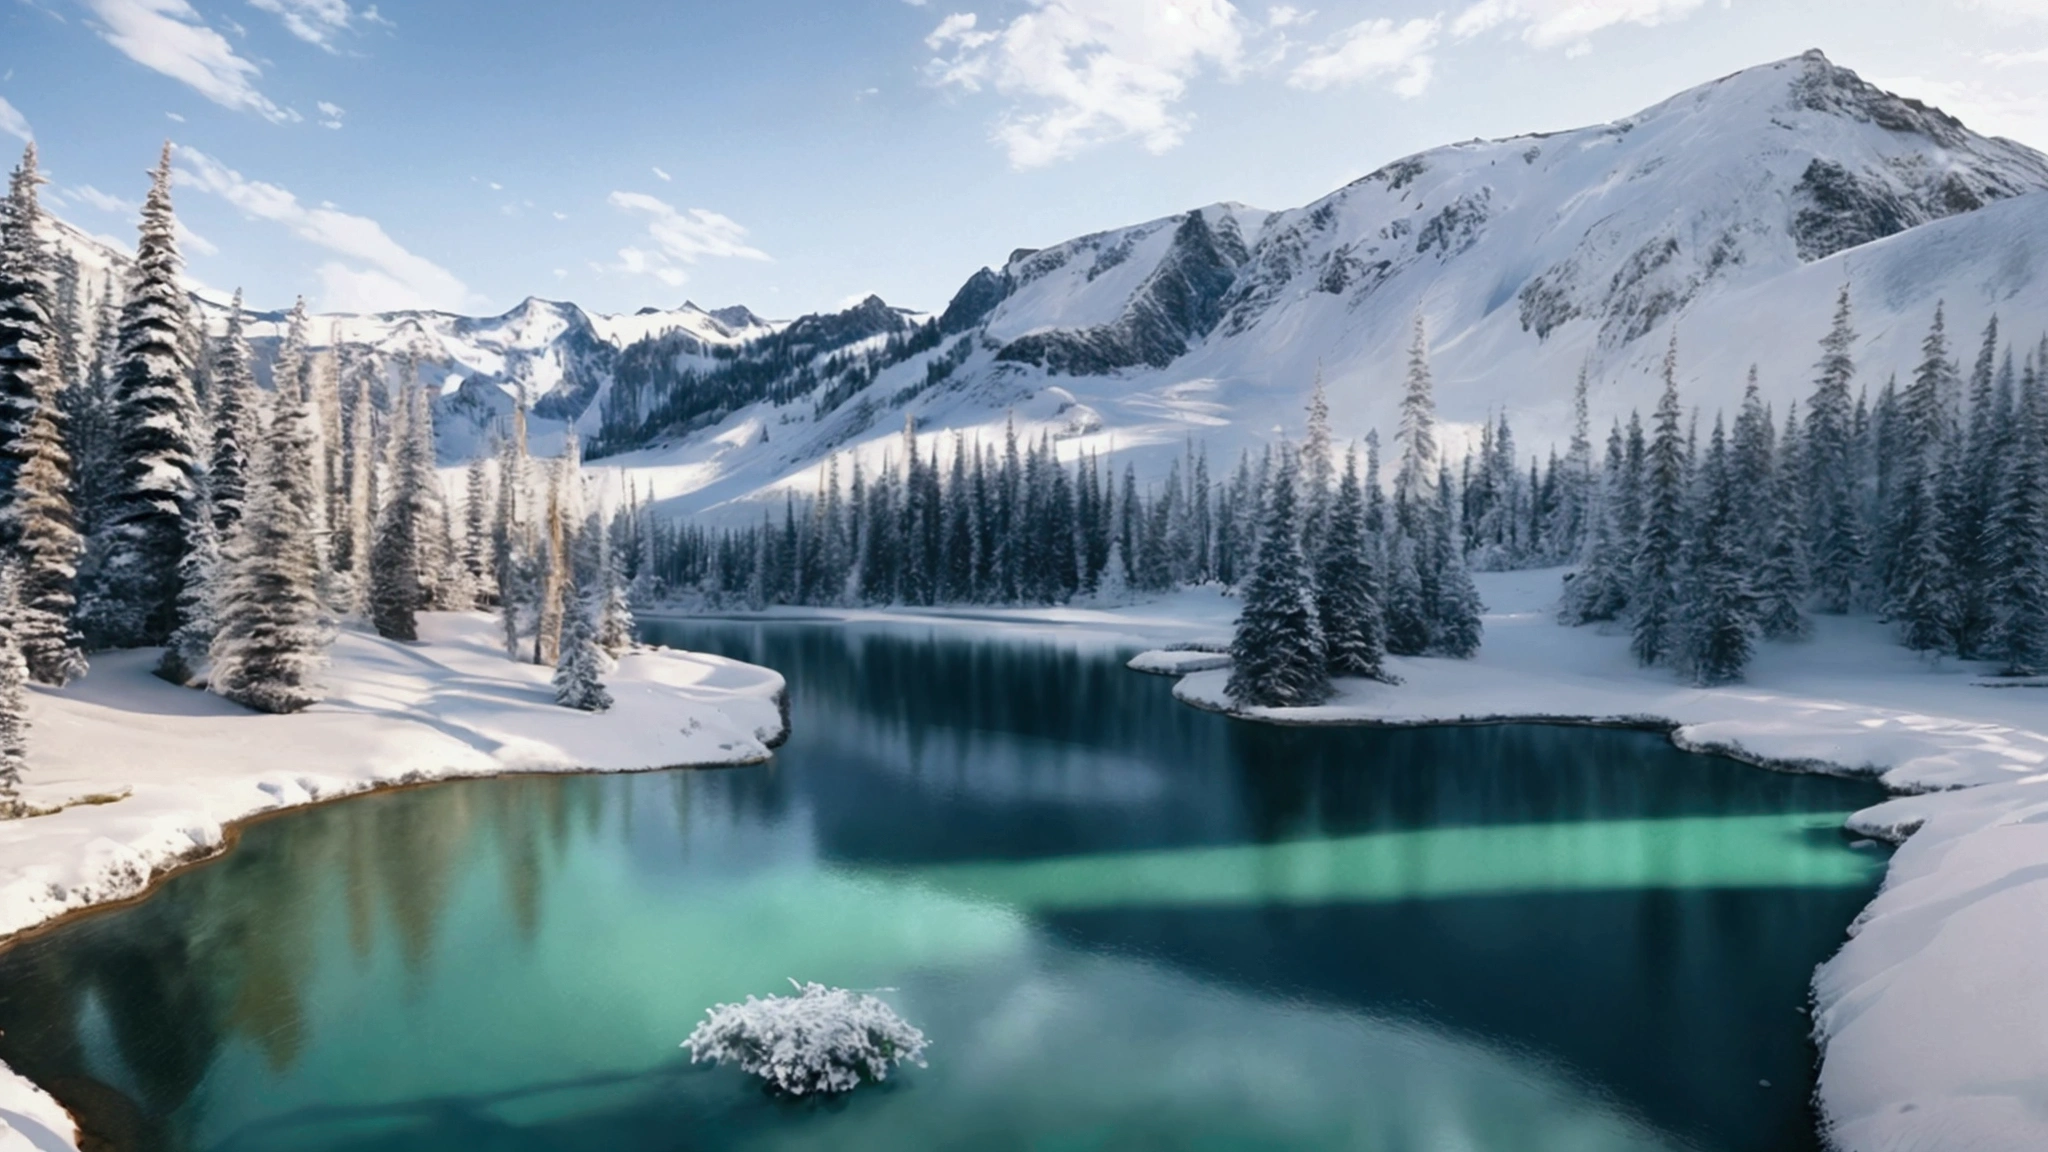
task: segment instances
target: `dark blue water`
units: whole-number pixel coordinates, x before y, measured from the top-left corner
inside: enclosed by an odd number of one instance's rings
[[[102,1146],[158,1150],[1107,1149],[1729,1150],[1813,1149],[1806,981],[1875,889],[1883,859],[1842,839],[1841,816],[1879,797],[1867,783],[1783,775],[1678,752],[1654,734],[1542,727],[1297,731],[1237,723],[1174,704],[1166,681],[1131,674],[1108,652],[821,625],[695,622],[649,626],[655,638],[774,665],[792,682],[794,735],[771,765],[726,771],[457,783],[354,800],[251,825],[228,858],[174,879],[144,903],[79,921],[0,954],[0,1056],[72,1105]],[[932,1037],[931,1065],[832,1104],[779,1102],[734,1070],[692,1067],[677,1046],[707,1005],[786,988],[786,978],[877,989]]]

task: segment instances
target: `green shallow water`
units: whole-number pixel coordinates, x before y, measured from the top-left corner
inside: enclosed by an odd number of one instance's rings
[[[134,1149],[215,1150],[1045,1149],[1694,1150],[1813,1149],[1805,983],[1878,884],[1884,857],[1841,836],[1842,815],[1879,797],[1868,783],[1775,774],[1677,751],[1655,735],[1568,727],[1295,731],[1237,723],[1174,704],[1167,681],[1127,673],[1109,653],[836,626],[707,622],[650,625],[653,636],[779,667],[792,682],[794,735],[772,765],[730,771],[468,782],[350,801],[253,825],[227,859],[177,878],[141,905],[89,918],[0,954],[0,1056],[74,1106],[95,1136]],[[787,976],[885,992],[932,1039],[931,1066],[825,1104],[775,1101],[734,1070],[692,1067],[676,1046],[708,1004],[779,990]]]

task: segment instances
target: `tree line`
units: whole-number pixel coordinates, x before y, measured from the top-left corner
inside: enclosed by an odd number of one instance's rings
[[[135,258],[96,301],[75,259],[50,241],[37,190],[43,181],[31,143],[0,202],[0,815],[20,815],[27,732],[25,693],[30,682],[60,687],[86,672],[90,651],[161,646],[157,674],[267,712],[296,712],[323,698],[320,674],[339,625],[359,618],[386,639],[416,640],[418,611],[504,606],[509,651],[554,666],[558,700],[584,710],[609,706],[600,678],[631,641],[631,617],[609,519],[585,508],[574,453],[537,476],[525,457],[523,423],[494,472],[472,467],[460,522],[435,470],[432,389],[421,386],[417,355],[391,381],[372,356],[335,338],[316,351],[303,299],[288,315],[268,391],[258,387],[238,293],[219,338],[208,338],[181,283],[167,144],[143,203]]]

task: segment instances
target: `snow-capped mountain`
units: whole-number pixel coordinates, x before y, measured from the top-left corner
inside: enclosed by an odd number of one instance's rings
[[[2012,141],[1982,137],[1937,109],[1880,90],[1814,52],[1704,84],[1619,122],[1574,131],[1452,145],[1398,160],[1309,206],[1275,213],[1228,203],[1015,255],[969,280],[940,319],[937,346],[901,355],[848,397],[757,400],[688,435],[604,462],[654,470],[675,511],[759,514],[749,498],[814,487],[822,457],[858,450],[872,467],[899,447],[906,416],[922,434],[957,432],[989,442],[1013,413],[1028,436],[1050,431],[1071,451],[1112,451],[1156,475],[1190,437],[1222,457],[1298,427],[1319,371],[1341,436],[1390,435],[1414,322],[1426,326],[1442,416],[1456,427],[1507,410],[1526,453],[1568,436],[1571,382],[1586,367],[1598,422],[1655,403],[1656,367],[1675,331],[1687,403],[1732,408],[1752,362],[1776,404],[1803,397],[1838,286],[1851,284],[1867,383],[1908,365],[1940,299],[1962,354],[1994,311],[2024,340],[2048,323],[2048,257],[2035,244],[2048,217],[2048,157]]]
[[[2047,324],[2048,157],[2016,142],[1980,136],[1938,109],[1882,91],[1812,52],[1707,83],[1610,125],[1445,147],[1397,160],[1310,205],[1274,213],[1229,203],[1013,254],[1003,267],[976,272],[935,320],[870,299],[845,311],[776,324],[742,309],[651,311],[614,318],[531,298],[502,317],[475,319],[430,312],[317,318],[313,337],[373,347],[393,374],[408,351],[441,380],[442,456],[452,464],[476,449],[517,400],[531,407],[536,450],[550,451],[573,424],[603,464],[624,469],[676,514],[758,517],[761,499],[815,488],[825,459],[857,453],[872,468],[897,455],[907,420],[925,437],[994,440],[1012,418],[1024,436],[1054,435],[1065,454],[1101,451],[1157,476],[1191,438],[1220,459],[1299,428],[1307,396],[1321,374],[1340,436],[1390,435],[1413,326],[1423,322],[1449,434],[1506,410],[1526,453],[1567,437],[1572,380],[1586,369],[1597,422],[1654,404],[1657,365],[1675,332],[1687,403],[1731,408],[1752,362],[1777,406],[1806,395],[1815,346],[1843,282],[1853,290],[1865,384],[1909,365],[1939,299],[1961,345],[1995,312],[2026,341]],[[251,316],[259,359],[268,360],[282,316]]]

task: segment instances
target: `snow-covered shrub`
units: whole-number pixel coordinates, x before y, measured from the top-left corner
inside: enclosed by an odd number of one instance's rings
[[[894,1065],[908,1061],[924,1067],[925,1035],[873,995],[792,980],[797,996],[749,997],[744,1003],[715,1005],[682,1045],[692,1050],[692,1061],[736,1062],[743,1071],[764,1077],[774,1089],[793,1095],[847,1092],[865,1080],[882,1081]]]

